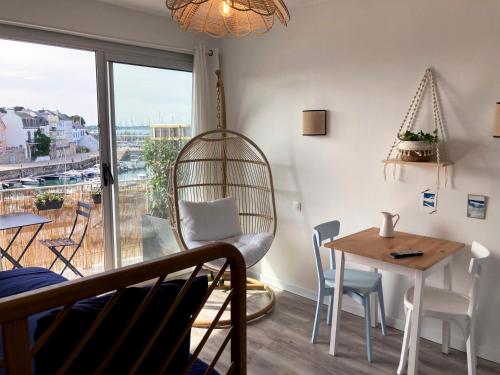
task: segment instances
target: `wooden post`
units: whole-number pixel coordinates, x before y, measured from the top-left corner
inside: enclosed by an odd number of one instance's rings
[[[20,319],[8,322],[2,324],[5,356],[6,368],[8,374],[32,374],[32,369],[31,356],[29,340],[29,334],[27,318]]]
[[[232,330],[231,347],[231,358],[232,366],[236,364],[237,368],[233,368],[236,374],[242,375],[246,375],[247,346],[246,333],[246,268],[238,265],[235,258],[233,258],[230,263],[231,271],[231,286],[235,292],[231,302],[231,324],[233,328]],[[240,258],[240,262],[244,262],[243,258]]]

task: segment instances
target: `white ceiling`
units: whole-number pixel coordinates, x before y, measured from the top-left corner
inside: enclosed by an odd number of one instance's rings
[[[98,1],[115,5],[147,13],[151,13],[156,15],[163,14],[169,14],[165,4],[165,0],[96,0]],[[308,3],[312,3],[319,2],[325,0],[284,0],[288,8],[292,9],[292,8],[305,5]]]

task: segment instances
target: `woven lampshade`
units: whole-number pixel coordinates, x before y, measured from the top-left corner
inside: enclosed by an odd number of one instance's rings
[[[184,30],[206,33],[214,37],[222,37],[228,34],[232,34],[239,37],[254,33],[261,34],[270,30],[273,26],[275,17],[284,25],[286,26],[290,16],[287,8],[282,0],[166,0],[166,7],[171,10],[172,18],[181,25]]]
[[[497,102],[496,107],[496,113],[495,118],[492,135],[496,138],[500,138],[500,102]]]

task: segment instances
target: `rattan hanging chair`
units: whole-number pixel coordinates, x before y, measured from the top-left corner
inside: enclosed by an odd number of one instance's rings
[[[269,164],[265,156],[255,143],[245,136],[236,132],[228,130],[214,130],[199,135],[190,140],[181,150],[170,174],[170,196],[172,200],[169,205],[171,212],[171,225],[177,240],[182,249],[188,249],[192,247],[183,235],[181,222],[179,218],[179,201],[203,202],[212,201],[230,196],[235,198],[238,205],[241,227],[243,234],[268,233],[274,237],[276,230],[276,214],[272,176]],[[259,261],[261,257],[247,261],[247,267],[250,267]]]
[[[181,249],[186,250],[207,244],[209,242],[189,241],[185,235],[179,207],[180,201],[197,202],[211,202],[222,198],[233,197],[237,205],[242,235],[237,237],[217,240],[232,244],[240,250],[246,262],[247,268],[256,264],[267,253],[275,236],[277,224],[273,181],[270,166],[266,157],[256,144],[247,137],[237,132],[225,129],[225,113],[219,113],[219,129],[200,134],[191,139],[180,151],[170,171],[168,192],[169,221],[176,239]],[[247,290],[262,290],[268,297],[267,304],[247,316],[248,321],[261,317],[274,307],[275,299],[273,291],[266,285],[257,280],[248,278]],[[220,100],[218,108],[224,108],[222,83],[219,76],[218,92]],[[205,327],[210,325],[211,321],[197,321],[195,327]],[[209,268],[218,269],[222,265],[216,262],[209,264]],[[217,326],[225,326],[225,321],[221,320]]]

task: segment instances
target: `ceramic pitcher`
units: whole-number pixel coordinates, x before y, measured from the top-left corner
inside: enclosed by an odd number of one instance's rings
[[[382,216],[383,214],[383,219],[379,234],[382,237],[393,237],[394,235],[394,229],[396,225],[400,218],[400,214],[392,214],[388,212],[381,212]],[[395,222],[393,219],[396,218]]]

